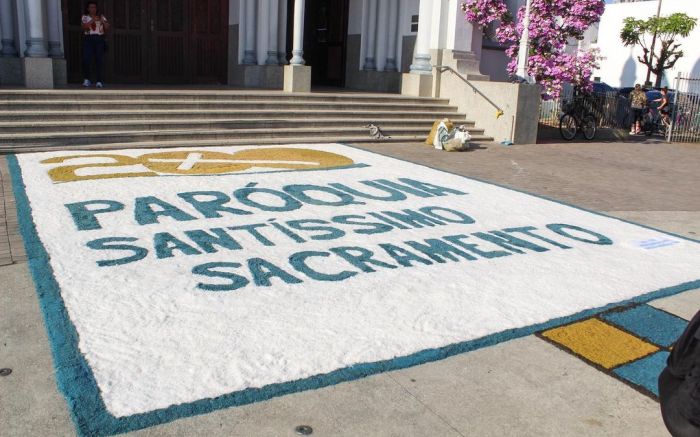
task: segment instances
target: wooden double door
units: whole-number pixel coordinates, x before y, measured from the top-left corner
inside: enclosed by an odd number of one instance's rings
[[[111,83],[193,84],[200,83],[227,83],[228,28],[228,0],[102,0],[97,2],[101,12],[113,26],[106,36],[107,48],[104,70],[106,82]],[[63,6],[65,52],[67,60],[69,82],[81,82],[83,78],[81,63],[82,56],[81,19],[85,2],[81,0],[62,0]]]
[[[348,20],[349,0],[312,0],[306,2],[305,18],[304,56],[308,65],[312,65],[312,84],[323,86],[341,87],[345,84],[346,48],[346,38],[348,26]],[[294,24],[290,20],[289,27]]]

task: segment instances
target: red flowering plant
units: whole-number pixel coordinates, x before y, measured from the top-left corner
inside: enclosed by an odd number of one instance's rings
[[[591,78],[594,70],[598,68],[599,57],[596,50],[579,51],[575,54],[566,53],[567,42],[571,39],[582,39],[585,31],[593,24],[599,21],[605,7],[605,0],[532,0],[528,30],[530,41],[528,59],[526,66],[527,72],[542,88],[542,95],[544,99],[559,98],[564,83],[570,83],[586,91],[590,91],[593,85]],[[514,76],[517,69],[519,46],[524,27],[525,6],[519,8],[516,21],[509,12],[503,0],[467,0],[461,5],[467,20],[485,29],[492,23],[496,23],[495,37],[498,42],[507,46],[506,55],[511,59],[507,68],[509,73]]]

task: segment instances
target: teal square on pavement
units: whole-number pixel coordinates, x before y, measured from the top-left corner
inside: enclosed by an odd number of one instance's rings
[[[685,320],[648,305],[641,305],[624,311],[618,312],[603,313],[602,318],[638,336],[662,347],[669,347],[678,339],[689,323]]]
[[[660,374],[666,366],[667,359],[670,353],[665,351],[661,351],[654,354],[626,365],[620,367],[614,370],[615,374],[634,384],[642,387],[658,396],[658,378]]]

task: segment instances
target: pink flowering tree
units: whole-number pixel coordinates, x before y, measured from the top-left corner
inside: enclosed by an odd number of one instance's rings
[[[582,39],[585,31],[594,23],[599,21],[605,7],[605,0],[532,0],[528,30],[530,42],[526,71],[542,88],[543,99],[558,98],[565,83],[570,83],[588,91],[592,90],[591,76],[598,67],[599,57],[596,50],[579,51],[575,54],[566,53],[567,42],[571,39]],[[494,38],[499,42],[507,46],[506,53],[510,60],[507,68],[512,77],[516,74],[520,39],[523,32],[525,9],[525,5],[518,10],[517,19],[512,16],[503,0],[467,0],[461,5],[467,20],[474,23],[488,33],[491,23],[496,23]]]

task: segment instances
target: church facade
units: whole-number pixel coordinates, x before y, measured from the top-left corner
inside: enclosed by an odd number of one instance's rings
[[[174,85],[219,84],[243,88],[283,89],[286,77],[297,71],[306,71],[301,80],[315,87],[337,87],[380,92],[400,92],[403,86],[425,86],[422,76],[433,76],[435,64],[448,64],[467,76],[480,79],[504,80],[505,57],[502,48],[482,39],[482,33],[465,20],[458,0],[98,0],[99,10],[112,24],[106,38],[105,84],[167,84]],[[86,0],[0,0],[0,85],[33,88],[61,87],[82,82],[81,59],[81,18]]]

